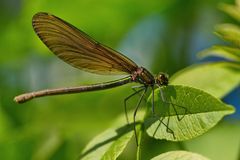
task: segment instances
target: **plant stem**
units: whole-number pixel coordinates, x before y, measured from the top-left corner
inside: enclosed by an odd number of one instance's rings
[[[141,123],[139,127],[139,133],[138,140],[137,153],[136,158],[137,160],[141,160],[141,149],[142,141],[144,130],[144,123]]]

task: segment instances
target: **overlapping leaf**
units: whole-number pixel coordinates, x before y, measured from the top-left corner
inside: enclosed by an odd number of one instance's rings
[[[126,122],[125,115],[121,115],[116,121],[113,125],[112,127],[101,133],[91,140],[85,148],[79,158],[82,160],[115,160],[123,151],[127,145],[128,143],[134,135],[133,128],[134,123],[128,124]],[[139,111],[138,114],[137,119],[140,120],[142,119],[144,112]],[[140,123],[135,124],[138,126],[139,124]]]
[[[209,160],[209,159],[199,154],[194,153],[185,151],[169,151],[171,152],[167,152],[153,158],[150,160]]]
[[[216,46],[213,46],[207,49],[202,51],[198,54],[200,58],[203,58],[209,56],[216,56],[224,58],[229,60],[234,61],[240,62],[240,49],[238,48],[237,48],[226,46],[214,45]]]
[[[238,5],[234,5],[224,4],[223,3],[219,5],[219,8],[226,13],[238,21],[240,21],[240,8],[238,3]]]
[[[240,27],[234,24],[220,24],[215,27],[215,31],[218,36],[224,40],[228,42],[230,42],[237,47],[240,47]]]
[[[216,63],[210,63],[200,64],[188,67],[178,72],[170,78],[171,84],[177,85],[178,84],[192,86],[192,87],[201,89],[205,91],[218,98],[221,98],[227,94],[240,84],[240,66],[236,64],[229,63],[223,62],[220,62]]]

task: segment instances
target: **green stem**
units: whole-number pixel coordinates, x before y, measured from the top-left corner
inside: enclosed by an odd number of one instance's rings
[[[138,143],[136,155],[136,160],[141,160],[141,151],[142,139],[145,132],[145,128],[144,123],[145,119],[148,117],[149,113],[149,109],[147,106],[145,110],[144,116],[141,123],[139,124],[138,129],[139,127],[138,138]]]
[[[135,159],[140,160],[141,158],[141,144],[142,134],[142,130],[140,129],[138,133],[138,139],[137,152],[137,158]],[[142,128],[142,127],[141,126],[141,128]]]
[[[139,127],[140,128],[138,134],[139,132],[138,139],[137,153],[136,158],[137,160],[141,160],[141,146],[143,131],[144,131],[143,128],[143,123],[141,123]]]

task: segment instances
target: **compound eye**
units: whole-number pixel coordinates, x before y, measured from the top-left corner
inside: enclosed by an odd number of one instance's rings
[[[162,85],[167,85],[168,83],[168,76],[164,74],[159,74],[157,78],[159,84]]]
[[[164,77],[161,73],[158,77],[159,82],[160,81],[164,79]]]

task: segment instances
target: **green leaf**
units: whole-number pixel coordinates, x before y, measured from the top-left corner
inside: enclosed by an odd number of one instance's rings
[[[195,153],[184,151],[169,151],[171,152],[167,152],[153,158],[150,160],[209,160],[209,159],[201,155]]]
[[[227,46],[216,45],[214,46],[213,46],[205,50],[201,51],[198,55],[201,59],[202,58],[210,56],[217,56],[225,58],[233,61],[236,61],[240,62],[240,49],[238,48],[229,47]]]
[[[220,24],[215,27],[215,32],[219,37],[228,42],[230,42],[235,45],[235,46],[240,47],[240,27],[236,25],[232,24]]]
[[[240,80],[240,66],[236,64],[224,62],[220,62],[218,63],[209,63],[194,65],[186,68],[178,72],[171,77],[170,82],[172,84],[186,85],[201,89],[207,92],[216,97],[220,98],[224,96],[234,89],[235,87],[239,86]]]
[[[114,123],[113,127],[108,129],[102,133],[98,135],[90,141],[83,151],[80,157],[81,160],[115,160],[123,151],[133,136],[134,135],[133,128],[134,123],[128,124],[126,124],[126,122],[125,115],[123,115]],[[137,115],[137,121],[141,120],[144,115],[144,112],[139,111]],[[136,123],[136,128],[139,128],[140,123]]]
[[[183,144],[185,148],[195,152],[200,153],[212,159],[213,160],[239,160],[238,154],[239,156],[240,129],[240,121],[238,120],[233,121],[233,117],[231,120],[224,121],[220,123],[209,132],[198,138],[192,141],[187,141],[182,143],[185,143]]]
[[[201,90],[185,86],[178,85],[174,86],[170,85],[172,86],[161,87],[163,97],[157,88],[155,91],[154,101],[155,107],[155,116],[151,116],[151,118],[147,118],[145,121],[146,126],[148,135],[154,138],[159,139],[164,139],[174,141],[179,141],[188,140],[203,134],[218,123],[225,115],[231,114],[235,111],[233,107],[225,104],[218,99],[207,93]],[[150,96],[148,105],[151,106],[151,96]]]
[[[48,136],[42,140],[41,139],[41,143],[36,151],[33,155],[32,159],[36,160],[49,159],[53,156],[63,143],[63,139],[62,138],[59,134],[59,132],[54,130],[55,131],[50,132]]]
[[[240,21],[240,7],[238,6],[226,4],[221,3],[219,6],[219,10],[220,9],[232,17],[238,21]]]
[[[84,150],[82,156],[81,154],[80,159],[85,160],[90,160],[105,159],[109,160],[107,159],[115,160],[122,152],[126,146],[128,142],[129,142],[133,135],[133,131],[129,131],[128,126],[122,126],[124,127],[115,130],[113,129],[109,129],[100,134],[93,139],[87,146]]]

